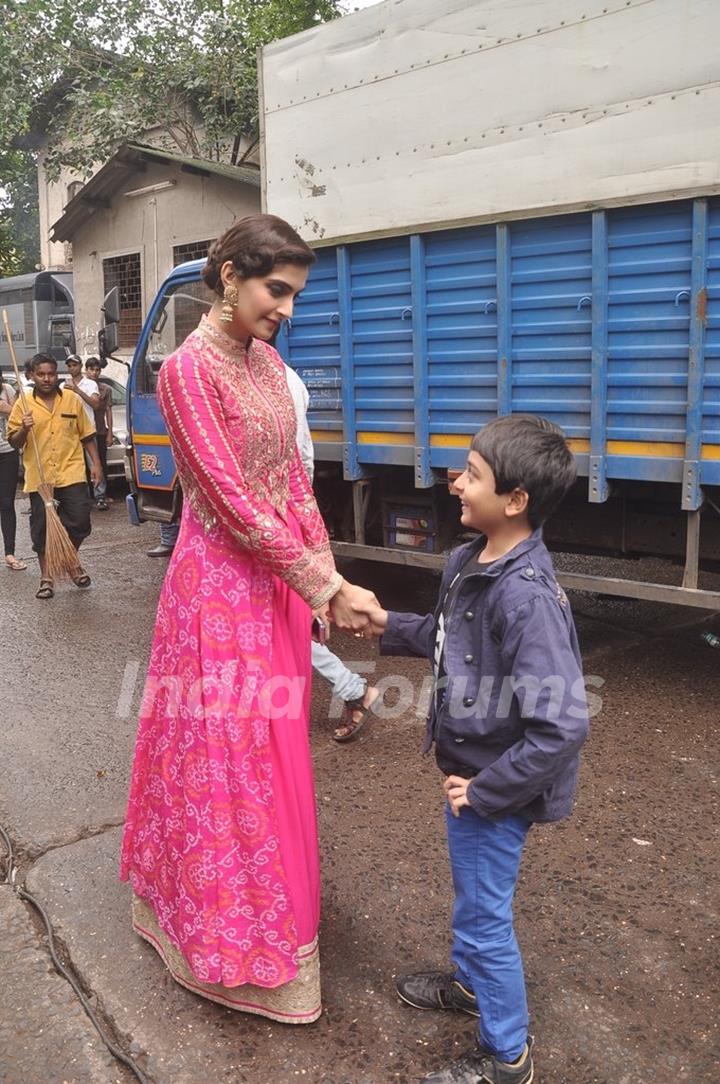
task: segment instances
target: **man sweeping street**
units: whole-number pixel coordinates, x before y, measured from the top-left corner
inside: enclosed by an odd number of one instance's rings
[[[24,490],[30,494],[31,514],[30,529],[33,548],[38,555],[41,573],[40,585],[35,597],[48,600],[54,596],[54,581],[47,575],[45,548],[46,544],[46,511],[44,499],[38,491],[42,483],[37,459],[29,441],[31,430],[35,436],[40,463],[45,480],[54,487],[54,499],[59,517],[76,551],[91,531],[90,502],[85,475],[84,449],[91,460],[90,474],[92,482],[97,485],[103,477],[95,439],[95,429],[77,395],[59,388],[57,376],[57,363],[50,355],[38,354],[33,359],[33,389],[26,397],[27,413],[20,400],[16,401],[7,423],[7,439],[12,446],[22,452],[25,475]],[[72,579],[76,586],[83,588],[90,585],[90,578],[78,564]]]

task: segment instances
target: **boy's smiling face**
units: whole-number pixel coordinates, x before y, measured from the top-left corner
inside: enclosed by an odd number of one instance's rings
[[[510,518],[524,512],[527,502],[527,496],[522,490],[514,490],[510,493],[500,494],[495,493],[495,476],[490,466],[476,451],[470,451],[465,470],[454,482],[454,489],[461,502],[461,523],[466,527],[470,527],[489,535],[506,526]]]

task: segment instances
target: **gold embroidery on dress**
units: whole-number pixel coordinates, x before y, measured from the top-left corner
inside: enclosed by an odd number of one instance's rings
[[[198,327],[166,364],[172,365],[173,380],[160,380],[159,397],[172,439],[178,474],[187,501],[206,530],[228,530],[242,545],[254,551],[270,550],[290,501],[301,525],[306,548],[295,539],[289,540],[287,548],[275,550],[269,566],[314,607],[322,604],[338,590],[342,579],[335,570],[327,534],[306,476],[299,463],[295,440],[296,417],[282,362],[271,347],[259,340],[252,340],[247,348],[212,326],[205,316]],[[247,503],[252,515],[243,520],[218,482],[198,465],[199,452],[221,472],[240,479],[239,500]],[[195,403],[201,403],[206,410],[207,426]]]

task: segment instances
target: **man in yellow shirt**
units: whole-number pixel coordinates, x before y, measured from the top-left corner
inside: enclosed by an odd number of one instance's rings
[[[56,361],[50,355],[38,354],[33,359],[33,388],[25,394],[28,410],[24,412],[21,400],[17,400],[7,421],[7,439],[12,446],[22,452],[25,475],[24,490],[30,494],[31,512],[30,529],[33,548],[38,555],[41,572],[40,586],[36,598],[47,599],[54,597],[54,583],[46,576],[45,559],[45,505],[38,491],[40,476],[33,446],[28,434],[33,430],[46,483],[54,485],[54,495],[59,516],[76,551],[91,531],[90,502],[86,481],[83,449],[87,450],[91,463],[90,475],[94,484],[99,484],[102,474],[95,438],[95,430],[86,413],[82,401],[70,391],[63,392],[58,385]],[[73,581],[79,587],[90,586],[90,577],[80,567]]]

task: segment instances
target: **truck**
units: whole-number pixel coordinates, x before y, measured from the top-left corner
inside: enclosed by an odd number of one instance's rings
[[[603,0],[516,0],[503,6],[479,0],[386,0],[378,5],[263,48],[259,61],[263,208],[285,218],[315,247],[317,261],[277,348],[309,387],[318,499],[338,555],[438,568],[460,525],[447,485],[462,470],[472,434],[493,417],[513,412],[541,413],[562,426],[577,460],[579,484],[545,530],[555,548],[608,554],[656,554],[684,562],[681,583],[671,584],[564,571],[565,587],[720,610],[720,593],[699,588],[699,568],[720,560],[720,168],[716,124],[720,91],[713,54],[720,9],[712,0]],[[181,500],[168,439],[155,402],[154,382],[163,358],[179,344],[210,302],[197,262],[177,267],[158,292],[139,341],[129,380],[130,510],[137,520],[176,517]]]
[[[75,350],[73,273],[40,271],[0,280],[0,310],[4,309],[8,312],[16,357],[21,366],[38,352],[50,354],[60,363]],[[0,331],[0,371],[11,373],[12,365],[5,331],[3,327]]]

